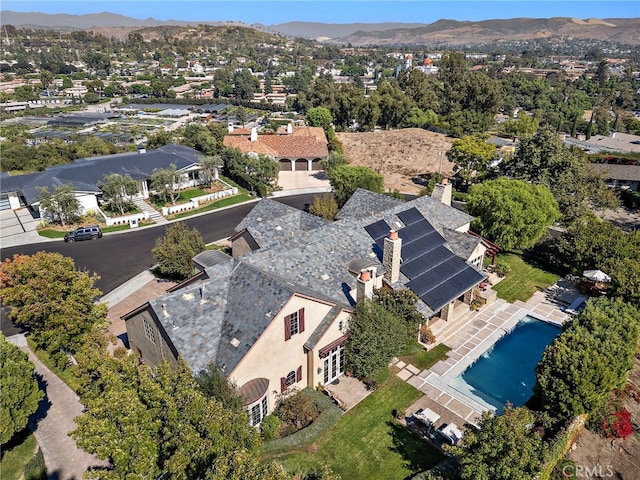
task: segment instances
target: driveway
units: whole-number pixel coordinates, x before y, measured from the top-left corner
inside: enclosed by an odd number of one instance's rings
[[[36,374],[41,388],[45,393],[45,397],[40,403],[38,410],[31,418],[29,422],[29,427],[33,432],[43,454],[48,471],[48,478],[60,480],[81,480],[85,471],[91,467],[107,466],[107,462],[99,460],[92,455],[78,448],[68,433],[76,429],[74,418],[82,413],[83,407],[77,395],[61,380],[42,363],[29,348],[23,335],[17,335],[7,339],[28,353],[30,360],[36,365]]]

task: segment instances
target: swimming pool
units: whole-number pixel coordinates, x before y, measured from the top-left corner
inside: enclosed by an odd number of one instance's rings
[[[532,317],[526,316],[518,322],[514,328],[499,340],[473,364],[451,382],[452,387],[500,413],[507,401],[516,406],[523,406],[532,395],[532,389],[535,383],[535,369],[545,349],[561,331],[560,327]]]

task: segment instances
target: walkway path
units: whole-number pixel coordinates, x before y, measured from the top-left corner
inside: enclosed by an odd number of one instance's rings
[[[23,335],[16,335],[7,339],[28,353],[30,359],[34,362],[41,389],[45,391],[45,399],[40,403],[37,413],[29,420],[29,427],[33,432],[43,454],[48,471],[48,477],[60,480],[81,480],[84,472],[90,467],[107,466],[106,462],[99,460],[92,455],[78,448],[68,433],[76,429],[74,418],[82,413],[83,407],[78,397],[71,389],[40,361],[37,357],[29,348]]]

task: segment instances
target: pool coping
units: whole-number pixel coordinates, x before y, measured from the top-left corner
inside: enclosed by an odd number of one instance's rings
[[[544,316],[525,307],[512,304],[499,300],[486,308],[471,315],[468,322],[449,340],[458,341],[458,345],[447,353],[447,358],[438,362],[428,370],[424,370],[407,381],[439,403],[470,423],[474,424],[482,413],[488,410],[495,411],[495,407],[489,404],[478,397],[462,392],[451,385],[453,381],[501,338],[511,332],[520,320],[527,316],[561,327],[563,323]]]

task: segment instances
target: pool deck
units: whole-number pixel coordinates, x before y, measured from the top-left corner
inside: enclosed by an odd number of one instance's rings
[[[396,375],[426,394],[407,410],[407,416],[421,408],[429,408],[440,414],[445,423],[455,423],[459,426],[469,423],[475,424],[481,413],[495,408],[476,397],[468,395],[452,387],[453,380],[471,365],[503,336],[512,330],[521,319],[527,315],[561,326],[570,316],[563,311],[579,294],[570,282],[561,281],[543,292],[537,292],[526,302],[516,302],[512,304],[500,299],[478,311],[470,311],[453,321],[461,325],[447,338],[438,340],[451,348],[445,360],[440,361],[428,370],[421,371],[414,366],[398,362],[395,366],[399,369]]]

